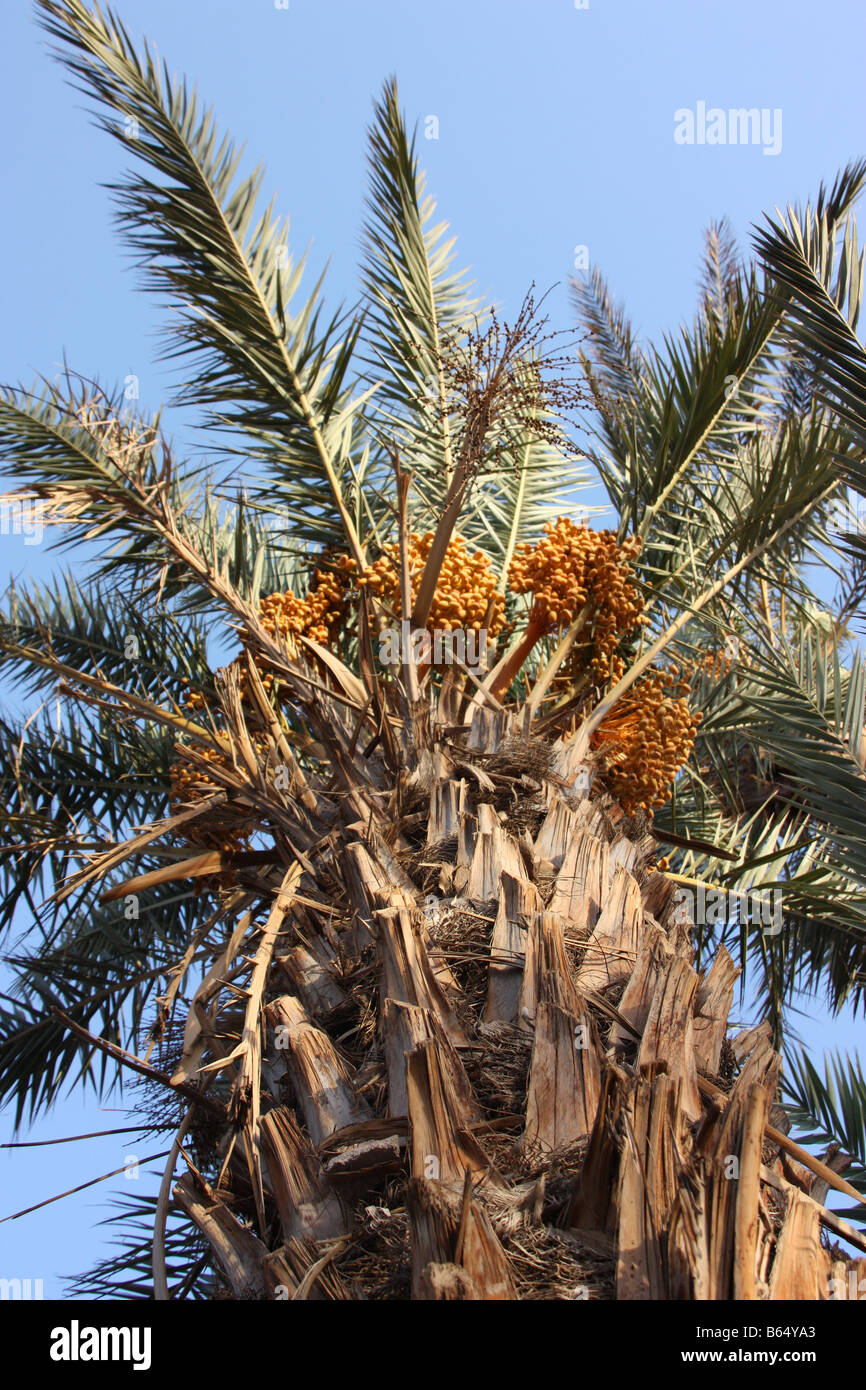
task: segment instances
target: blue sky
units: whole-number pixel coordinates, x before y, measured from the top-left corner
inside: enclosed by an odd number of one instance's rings
[[[585,247],[647,338],[674,329],[693,309],[704,227],[725,214],[744,243],[764,211],[809,197],[846,162],[862,154],[866,90],[857,76],[864,37],[862,0],[729,0],[723,5],[695,4],[695,0],[591,0],[585,9],[568,0],[446,0],[408,5],[391,0],[291,0],[287,10],[262,0],[120,0],[115,7],[136,39],[145,31],[173,70],[185,71],[255,162],[267,164],[265,188],[291,216],[293,250],[312,244],[312,267],[329,262],[328,303],[354,300],[365,183],[365,131],[374,98],[387,74],[397,73],[403,105],[420,124],[419,151],[441,212],[458,236],[460,264],[471,266],[479,287],[513,313],[531,282],[552,292],[548,304],[554,328],[571,326],[567,286],[577,247]],[[110,220],[110,198],[99,186],[121,173],[122,153],[88,123],[81,97],[67,86],[23,0],[5,0],[0,15],[0,112],[4,138],[0,379],[29,381],[35,371],[54,374],[65,352],[72,367],[113,382],[137,375],[144,409],[157,406],[172,390],[172,369],[156,359],[160,308],[140,294]],[[0,1274],[44,1278],[46,1295],[61,1292],[56,1276],[90,1264],[101,1238],[93,1229],[111,1184],[0,1228]],[[4,1208],[22,1207],[149,1152],[121,1138],[0,1154]],[[781,111],[781,150],[767,155],[761,145],[676,144],[675,112],[710,107]],[[125,1123],[125,1117],[75,1102],[60,1107],[31,1137],[76,1133]],[[54,561],[47,550],[4,535],[2,573],[43,575]],[[801,1030],[814,1047],[855,1045],[859,1026],[819,1016]]]

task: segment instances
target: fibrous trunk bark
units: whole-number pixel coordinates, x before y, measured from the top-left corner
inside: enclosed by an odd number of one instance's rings
[[[820,1232],[852,1229],[826,1211],[816,1172],[790,1162],[771,1123],[779,1065],[764,1028],[728,1038],[736,968],[723,948],[707,970],[697,968],[687,932],[673,910],[674,885],[653,866],[654,841],[609,798],[591,791],[593,779],[574,742],[542,751],[511,715],[479,705],[470,726],[454,727],[454,707],[388,803],[401,817],[389,836],[386,817],[357,819],[360,795],[349,797],[342,823],[335,812],[319,858],[309,849],[295,909],[287,911],[268,976],[260,1116],[228,1115],[257,1147],[268,1232],[253,1233],[231,1208],[245,1200],[235,1158],[213,1191],[189,1175],[176,1186],[176,1199],[203,1233],[234,1297],[404,1297],[450,1301],[577,1296],[635,1299],[820,1299],[857,1285],[859,1262],[829,1256]],[[238,955],[241,937],[235,932],[197,996],[176,1078],[191,1081],[216,1034],[215,998]],[[425,737],[417,720],[406,737]]]

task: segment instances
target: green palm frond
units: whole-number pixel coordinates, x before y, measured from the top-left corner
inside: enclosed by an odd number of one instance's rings
[[[810,364],[815,392],[848,424],[863,451],[866,447],[866,352],[856,333],[863,292],[863,253],[859,250],[853,218],[841,229],[839,214],[820,200],[814,213],[808,206],[801,215],[789,206],[786,217],[767,219],[767,227],[756,231],[754,241],[761,258],[774,277],[785,308],[787,343]],[[866,176],[866,160],[851,168],[851,182],[859,187]]]
[[[785,298],[786,345],[813,395],[831,409],[847,435],[850,448],[836,456],[843,476],[862,498],[866,495],[866,350],[856,333],[863,294],[863,254],[859,249],[853,217],[842,225],[820,197],[814,211],[808,206],[802,214],[789,207],[786,216],[767,220],[767,226],[756,231],[754,245]],[[866,556],[866,539],[861,525],[845,529],[844,542],[856,565],[862,565]],[[866,161],[845,170],[851,184],[862,181]]]
[[[12,466],[22,483],[42,486],[49,516],[55,514],[65,522],[67,544],[79,544],[94,525],[122,518],[128,531],[134,526],[133,481],[110,450],[105,431],[110,420],[133,426],[140,441],[138,461],[140,477],[153,487],[160,479],[153,462],[153,443],[159,432],[159,416],[135,422],[119,393],[104,392],[99,384],[76,380],[67,374],[64,390],[59,383],[39,382],[31,388],[0,388],[0,460]],[[80,494],[86,489],[90,502],[87,521],[81,520]],[[99,431],[88,425],[97,409],[104,427]],[[188,481],[181,474],[180,486]]]
[[[33,388],[0,388],[0,460],[13,468],[19,488],[4,495],[3,504],[34,509],[33,521],[58,530],[57,545],[69,548],[85,545],[100,554],[94,543],[111,531],[109,546],[101,554],[103,575],[115,577],[118,570],[138,568],[136,583],[144,589],[158,587],[160,594],[176,590],[177,571],[172,572],[174,557],[154,516],[151,501],[156,496],[180,516],[190,512],[191,524],[202,494],[202,471],[177,460],[160,430],[160,416],[136,417],[118,392],[108,393],[99,386],[67,373],[62,382],[49,382]]]
[[[319,544],[344,542],[357,557],[362,551],[346,502],[354,415],[361,401],[349,398],[349,368],[361,321],[346,322],[340,313],[323,322],[320,280],[294,313],[291,307],[300,290],[305,265],[292,261],[285,223],[257,204],[263,171],[239,179],[241,152],[220,135],[210,110],[202,110],[195,92],[174,81],[146,45],[139,56],[123,24],[111,11],[88,7],[80,0],[38,0],[42,24],[59,44],[57,52],[80,89],[106,111],[96,121],[151,170],[151,177],[130,172],[116,189],[121,225],[145,272],[145,283],[174,307],[167,351],[170,356],[194,359],[195,369],[183,390],[184,401],[211,407],[210,423],[246,435],[242,453],[267,463],[269,494],[278,496],[299,537]]]
[[[694,328],[683,328],[679,338],[668,337],[662,348],[641,354],[640,371],[632,373],[633,384],[627,394],[604,390],[608,372],[594,378],[602,447],[590,451],[605,481],[623,533],[631,529],[650,539],[654,528],[663,530],[669,517],[680,518],[683,506],[682,489],[703,473],[729,463],[741,439],[755,429],[763,401],[755,378],[766,354],[777,317],[754,281],[740,289],[739,309],[721,332],[714,323],[701,322]],[[592,321],[584,319],[585,326],[592,332]]]
[[[16,1125],[48,1108],[67,1088],[80,1085],[102,1096],[122,1079],[125,1069],[105,1052],[71,1031],[51,1010],[56,1007],[93,1034],[134,1052],[140,1028],[152,1019],[155,999],[162,991],[170,970],[206,915],[207,900],[170,891],[170,886],[140,894],[134,916],[123,901],[62,914],[41,944],[6,958],[15,976],[14,994],[0,1000],[0,1103],[14,1105]]]
[[[385,438],[399,448],[403,465],[414,474],[408,509],[412,528],[421,532],[436,526],[455,465],[459,436],[457,405],[443,362],[463,341],[469,327],[476,331],[487,315],[479,300],[472,298],[465,272],[454,271],[454,239],[447,236],[447,224],[436,220],[436,205],[425,190],[425,179],[399,106],[396,81],[388,80],[377,104],[370,136],[368,216],[364,231],[363,283],[367,306],[363,339],[369,382],[377,388],[367,410],[367,423],[375,439]],[[543,525],[562,509],[560,498],[585,478],[563,452],[524,428],[506,423],[494,434],[499,466],[487,470],[475,487],[461,517],[460,530],[465,539],[485,551],[502,572],[519,541],[537,538]],[[374,524],[378,530],[391,523],[380,511]]]
[[[0,930],[9,927],[17,908],[27,906],[36,919],[35,896],[59,883],[72,868],[76,855],[99,844],[106,837],[123,838],[127,826],[149,816],[158,817],[165,813],[168,796],[168,769],[173,741],[162,727],[113,720],[100,711],[71,710],[65,701],[52,700],[22,725],[0,720],[0,784],[5,812],[0,833]]]
[[[843,668],[833,635],[804,624],[795,642],[780,634],[778,643],[754,651],[749,669],[725,710],[717,712],[712,729],[736,728],[741,736],[784,769],[785,797],[808,809],[810,816],[832,839],[840,857],[859,878],[866,882],[866,852],[861,831],[866,820],[866,773],[862,762],[866,711],[866,658],[855,653],[848,668]]]
[[[157,1201],[154,1196],[116,1198],[111,1204],[117,1209],[99,1225],[119,1233],[111,1240],[118,1253],[107,1257],[86,1272],[69,1278],[66,1282],[69,1297],[77,1299],[104,1299],[153,1300],[153,1235]],[[217,1282],[208,1261],[205,1241],[175,1207],[169,1204],[165,1236],[166,1275],[170,1297],[196,1301],[213,1299]]]
[[[454,271],[454,239],[446,239],[447,223],[435,221],[436,205],[425,191],[425,180],[419,169],[414,139],[408,136],[399,104],[396,80],[385,83],[370,132],[368,218],[362,235],[365,254],[362,276],[367,305],[364,340],[371,382],[379,383],[373,405],[381,430],[402,449],[405,465],[419,475],[429,507],[438,515],[454,468],[453,404],[443,368],[446,343],[459,340],[478,314],[480,301],[470,298],[466,274]]]
[[[843,1175],[855,1187],[866,1195],[866,1075],[859,1057],[835,1051],[824,1055],[824,1072],[823,1077],[803,1048],[786,1050],[781,1084],[785,1108],[795,1128],[801,1132],[806,1131],[803,1142],[825,1145],[835,1140],[841,1142],[844,1150],[855,1162]],[[848,1215],[864,1220],[862,1208],[852,1208]]]
[[[31,526],[53,526],[58,535],[55,546],[69,549],[84,545],[100,582],[119,594],[135,592],[138,607],[148,600],[163,622],[166,605],[172,602],[178,615],[220,612],[208,575],[219,575],[241,602],[255,603],[262,594],[288,589],[304,591],[318,552],[288,528],[284,509],[265,508],[241,490],[216,485],[208,472],[179,461],[159,428],[159,417],[138,420],[119,400],[68,378],[65,391],[53,384],[40,395],[26,391],[0,392],[0,459],[12,463],[23,486],[2,496],[0,503],[17,508]],[[192,573],[186,562],[191,548],[199,559]]]
[[[734,603],[752,611],[762,583],[796,604],[812,597],[804,570],[805,563],[825,558],[827,545],[833,544],[828,524],[838,484],[830,456],[840,437],[821,412],[795,422],[786,420],[772,436],[757,431],[735,449],[724,466],[714,461],[679,488],[677,501],[663,523],[656,521],[636,567],[650,594],[649,612],[654,632],[660,631],[680,604],[689,604],[702,581],[720,575],[745,552],[760,547],[760,557],[732,577],[714,611],[718,618]]]
[[[615,415],[602,410],[608,400],[621,407],[630,400],[636,402],[641,398],[646,364],[635,334],[622,306],[615,302],[607,284],[598,267],[593,266],[587,279],[573,278],[571,282],[572,297],[579,321],[590,335],[591,347],[584,359],[596,404],[602,411],[602,424],[609,425],[622,418],[621,410]],[[615,437],[611,442],[613,454],[619,456],[626,446],[624,440]]]
[[[796,494],[813,502],[794,537],[786,530],[784,544],[770,546],[761,563],[771,567],[776,583],[786,583],[792,539],[800,552],[827,540],[822,498],[834,476],[832,462],[844,445],[837,420],[830,423],[813,405],[801,420],[779,403],[786,366],[783,327],[787,298],[776,282],[739,266],[727,231],[715,229],[708,242],[701,309],[695,322],[650,351],[638,351],[622,313],[612,305],[599,275],[577,293],[578,311],[592,341],[586,361],[594,391],[596,444],[589,451],[620,519],[620,532],[637,531],[645,542],[639,566],[648,584],[666,598],[676,596],[677,587],[693,588],[693,573],[738,536],[767,519],[767,493],[785,503]],[[822,188],[818,201],[834,227],[846,216],[866,177],[866,167],[858,165],[845,172],[829,192]]]
[[[67,571],[43,584],[32,582],[23,588],[10,585],[0,616],[0,637],[32,652],[53,653],[62,663],[92,675],[103,674],[116,684],[129,684],[147,695],[178,699],[187,687],[208,681],[210,673],[207,663],[205,630],[201,619],[177,615],[165,603],[148,611],[141,603],[131,604],[128,591],[101,581],[85,582]],[[53,691],[57,678],[47,669],[10,656],[0,645],[0,667],[12,682],[32,693]]]
[[[719,333],[724,333],[739,299],[742,274],[741,260],[733,230],[725,217],[716,222],[711,223],[705,235],[704,255],[700,279],[700,310],[704,318],[712,322]]]
[[[695,940],[700,960],[706,959],[723,943],[735,955],[742,970],[741,991],[758,1001],[763,1015],[772,1022],[778,1039],[783,1035],[786,1017],[798,996],[822,994],[833,1011],[847,1004],[859,1009],[866,1001],[866,889],[841,860],[832,841],[819,830],[806,812],[789,807],[769,784],[757,804],[733,812],[715,778],[708,782],[688,767],[679,778],[674,799],[655,820],[660,834],[671,832],[689,841],[713,844],[737,858],[733,865],[717,854],[694,850],[667,851],[679,883],[693,893],[696,911],[703,902],[704,912],[695,923]]]
[[[792,639],[771,644],[755,625],[742,658],[719,680],[698,674],[693,680],[689,703],[704,714],[694,755],[678,779],[672,801],[657,817],[658,827],[688,839],[713,843],[738,855],[734,868],[706,853],[678,852],[674,866],[685,882],[696,880],[735,895],[754,890],[776,895],[780,910],[772,932],[744,929],[740,922],[698,926],[700,949],[732,940],[768,1014],[779,1024],[796,991],[824,992],[832,1009],[866,1001],[866,871],[862,835],[866,781],[860,761],[864,724],[864,673],[862,657],[842,668],[832,630],[803,611]]]
[[[461,522],[461,534],[489,555],[504,584],[507,570],[518,544],[537,541],[545,524],[567,511],[577,511],[586,516],[599,509],[582,506],[579,492],[588,486],[589,472],[554,445],[532,433],[518,430],[514,432],[502,454],[499,468],[478,484]]]

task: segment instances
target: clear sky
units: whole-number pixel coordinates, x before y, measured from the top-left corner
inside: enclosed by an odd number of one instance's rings
[[[365,181],[365,132],[373,100],[387,74],[397,73],[403,105],[420,124],[420,153],[440,209],[459,239],[460,263],[472,266],[479,287],[513,313],[533,280],[541,291],[557,284],[548,303],[554,327],[570,327],[567,284],[579,246],[600,266],[640,332],[654,338],[692,314],[704,227],[725,214],[744,243],[764,211],[809,197],[846,162],[864,153],[866,101],[861,62],[866,30],[862,0],[662,0],[590,0],[580,9],[570,0],[291,0],[284,10],[270,0],[117,0],[116,9],[133,35],[151,37],[171,69],[185,71],[255,162],[267,164],[266,189],[291,216],[295,251],[311,243],[314,267],[330,258],[329,303],[354,300]],[[65,352],[72,367],[113,383],[133,372],[140,380],[142,408],[156,407],[171,391],[171,369],[156,360],[159,307],[139,293],[111,224],[109,195],[98,186],[118,176],[123,153],[88,123],[81,97],[65,85],[24,0],[4,0],[0,9],[0,111],[3,139],[0,379],[7,382],[55,372]],[[93,1224],[105,1211],[109,1184],[0,1228],[0,1275],[44,1278],[46,1296],[62,1292],[57,1276],[89,1265],[100,1246]],[[0,1154],[3,1208],[12,1211],[148,1153],[124,1138]],[[700,110],[754,108],[768,113],[765,144],[676,143],[675,112]],[[59,1108],[32,1137],[77,1133],[126,1121],[77,1102]],[[52,561],[46,550],[3,535],[1,571],[42,575]],[[859,1028],[818,1016],[801,1031],[814,1046],[854,1046]]]

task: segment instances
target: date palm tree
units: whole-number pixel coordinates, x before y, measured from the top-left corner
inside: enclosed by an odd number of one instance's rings
[[[78,0],[40,0],[41,15],[68,70],[139,167],[116,190],[122,227],[151,287],[173,305],[168,354],[187,361],[182,401],[199,406],[223,457],[211,472],[178,458],[159,426],[95,383],[74,376],[1,395],[0,445],[19,485],[6,502],[34,506],[87,568],[7,595],[0,639],[4,671],[44,707],[2,725],[4,927],[32,918],[10,960],[17,982],[0,1007],[0,1087],[19,1120],[52,1103],[64,1086],[134,1078],[142,1130],[175,1128],[158,1196],[124,1204],[122,1253],[79,1282],[81,1293],[169,1298],[818,1298],[848,1285],[848,1257],[821,1241],[825,1229],[866,1250],[860,1229],[823,1205],[830,1185],[862,1207],[859,1187],[789,1138],[772,1027],[804,969],[844,999],[863,989],[862,666],[835,658],[840,635],[821,626],[808,585],[808,556],[829,544],[828,512],[863,453],[785,338],[791,296],[774,277],[738,267],[714,234],[697,322],[658,353],[641,352],[598,276],[576,291],[592,345],[580,359],[547,329],[530,294],[513,323],[473,297],[420,175],[392,81],[374,108],[360,307],[332,315],[291,254],[285,224],[256,203],[260,183],[191,92],[133,43],[116,17]],[[738,967],[717,924],[688,920],[697,889],[784,891],[782,921],[736,921],[740,966],[759,960],[770,1023],[729,1030]],[[587,450],[619,518],[607,532],[573,522],[581,482],[567,416],[586,403],[596,432]],[[866,177],[858,164],[820,195],[820,213],[836,238]],[[820,1077],[802,1071],[798,1123],[820,1125]],[[855,1109],[863,1078],[847,1077]]]

